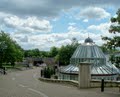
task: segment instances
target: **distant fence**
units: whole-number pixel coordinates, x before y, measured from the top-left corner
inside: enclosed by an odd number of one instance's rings
[[[44,78],[42,78],[42,77],[38,79],[41,81],[48,82],[57,83],[70,85],[78,87],[78,81],[68,80],[52,79]],[[107,87],[118,87],[120,84],[120,82],[114,81],[105,81],[104,86]],[[101,86],[101,81],[99,80],[91,80],[90,84],[91,86],[91,88],[100,88]]]
[[[104,84],[105,87],[118,87],[120,84],[120,82],[116,81],[105,81]],[[97,87],[101,87],[101,81],[99,80],[91,80],[90,84],[91,82],[91,87],[94,87],[92,88]]]

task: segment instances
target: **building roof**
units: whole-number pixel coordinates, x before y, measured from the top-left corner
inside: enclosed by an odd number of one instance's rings
[[[78,74],[78,65],[82,62],[86,62],[84,61],[92,63],[91,68],[91,74],[99,75],[100,73],[100,75],[107,74],[115,74],[119,73],[118,69],[113,65],[108,62],[108,57],[107,59],[105,55],[102,51],[93,41],[92,39],[88,37],[83,44],[79,45],[73,54],[70,60],[70,65],[67,66],[61,70],[61,72],[66,73],[71,73]]]
[[[77,47],[77,48],[73,54],[70,60],[70,63],[73,64],[79,64],[81,62],[88,61],[89,62],[93,62],[100,65],[100,64],[103,65],[107,63],[105,62],[106,60],[105,56],[101,49],[94,43],[92,39],[88,37],[89,38],[85,39],[85,42]]]
[[[85,39],[85,43],[93,43],[93,40],[92,39],[88,37],[88,38]]]
[[[91,74],[94,75],[107,75],[118,74],[119,72],[119,70],[113,65],[112,64],[110,65],[106,64],[108,65],[98,66],[99,67],[93,66],[91,68]],[[74,74],[78,74],[79,70],[79,69],[77,65],[73,65],[71,64],[67,66],[62,69],[61,68],[61,72],[66,73],[68,73],[71,74],[69,73]]]

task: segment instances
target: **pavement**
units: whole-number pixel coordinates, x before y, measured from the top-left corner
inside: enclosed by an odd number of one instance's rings
[[[105,88],[105,91],[103,92],[102,93],[100,88],[97,88],[83,89],[79,89],[76,87],[67,85],[63,85],[55,83],[48,83],[39,81],[38,79],[40,76],[40,67],[37,67],[37,68],[25,70],[23,71],[18,71],[12,72],[6,75],[0,75],[0,97],[120,97],[120,93],[118,88]]]

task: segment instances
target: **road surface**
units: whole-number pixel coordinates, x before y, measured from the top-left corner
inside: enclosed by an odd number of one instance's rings
[[[18,71],[10,73],[6,75],[0,75],[0,97],[120,97],[120,91],[119,93],[118,88],[105,88],[105,92],[101,93],[99,88],[95,89],[96,88],[88,89],[79,89],[75,87],[71,86],[58,84],[54,83],[48,83],[39,81],[38,79],[40,75],[40,68],[33,68],[35,69],[31,69],[22,71]]]

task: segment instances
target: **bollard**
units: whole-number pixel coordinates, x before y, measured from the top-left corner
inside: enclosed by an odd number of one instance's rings
[[[104,92],[104,79],[102,79],[101,82],[101,92]]]
[[[43,77],[43,70],[41,70],[41,77]]]
[[[4,76],[6,73],[6,69],[7,68],[3,67],[3,72]]]

